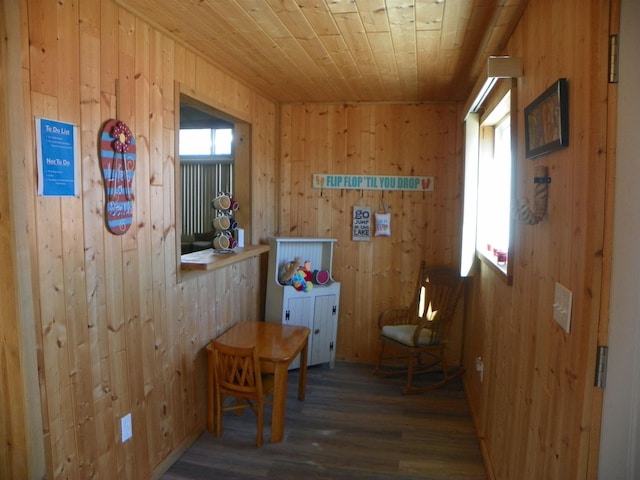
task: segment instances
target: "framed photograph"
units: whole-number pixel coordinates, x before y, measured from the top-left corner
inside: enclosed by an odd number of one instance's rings
[[[535,158],[563,148],[569,145],[568,118],[568,90],[566,78],[561,78],[524,109],[525,129],[525,145],[527,158]]]

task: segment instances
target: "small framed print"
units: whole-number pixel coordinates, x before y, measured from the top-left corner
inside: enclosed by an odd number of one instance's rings
[[[568,101],[568,87],[566,78],[560,78],[528,106],[524,109],[525,131],[525,141],[526,157],[532,159],[556,151],[569,145]]]
[[[352,238],[353,241],[371,241],[371,207],[365,206],[354,206],[353,209]]]

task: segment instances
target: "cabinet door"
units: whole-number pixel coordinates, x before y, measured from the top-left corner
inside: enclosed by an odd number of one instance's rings
[[[335,347],[337,323],[337,306],[335,293],[328,295],[320,295],[316,297],[314,309],[314,321],[312,331],[312,335],[313,339],[310,346],[310,364],[318,364],[330,362],[333,367],[335,355]]]
[[[285,312],[284,318],[282,323],[285,325],[291,325],[304,326],[308,328],[313,332],[314,298],[310,296],[304,296],[306,297],[293,298],[289,298]],[[310,335],[308,342],[308,357],[307,365],[311,365],[312,353],[313,335]],[[290,364],[290,369],[299,368],[299,356]]]

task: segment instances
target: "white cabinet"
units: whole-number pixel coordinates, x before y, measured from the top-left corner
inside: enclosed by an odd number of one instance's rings
[[[332,274],[333,248],[337,239],[313,238],[275,237],[269,239],[270,248],[265,313],[267,322],[306,326],[310,329],[308,353],[308,365],[328,363],[333,367],[335,360],[337,326],[340,290],[340,283],[334,280]],[[280,285],[279,276],[285,264],[294,260],[298,256],[302,262],[311,261],[311,270],[323,270],[329,272],[329,280],[323,285],[314,284],[309,292],[298,291],[291,285]],[[296,359],[289,368],[299,368],[299,359]]]

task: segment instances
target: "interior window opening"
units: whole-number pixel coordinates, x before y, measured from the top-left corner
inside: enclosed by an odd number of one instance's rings
[[[478,214],[476,251],[482,255],[506,274],[509,260],[509,253],[511,222],[511,186],[512,173],[511,168],[512,162],[510,98],[510,92],[507,92],[494,108],[487,114],[480,127],[480,145],[478,177]]]
[[[195,100],[189,99],[188,104],[181,100],[180,113],[180,128],[178,142],[180,169],[181,203],[181,254],[211,248],[215,232],[213,221],[218,213],[212,205],[212,200],[221,192],[233,197],[234,185],[234,125],[229,122],[210,113],[208,108],[199,108]]]

